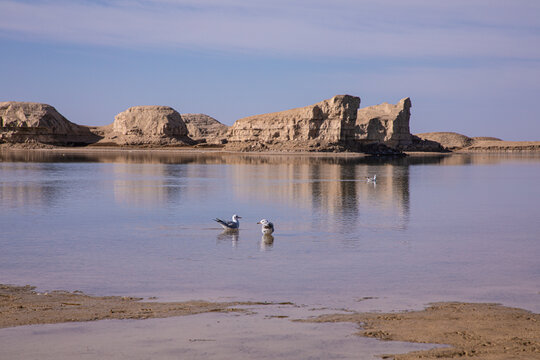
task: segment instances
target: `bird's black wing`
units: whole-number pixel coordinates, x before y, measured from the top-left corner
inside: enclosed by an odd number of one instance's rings
[[[232,221],[226,222],[218,218],[217,218],[213,220],[228,228],[234,228],[234,223]]]

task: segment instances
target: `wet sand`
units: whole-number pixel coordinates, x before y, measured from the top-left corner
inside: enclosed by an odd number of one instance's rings
[[[236,307],[244,305],[264,305],[264,303],[242,302],[214,303],[202,301],[176,302],[144,302],[139,298],[114,296],[97,297],[87,295],[81,292],[56,291],[40,293],[35,291],[35,287],[29,286],[22,286],[0,285],[0,328],[4,328],[24,325],[90,321],[106,319],[137,319],[160,318],[214,312],[241,312],[246,311]]]
[[[324,322],[356,322],[363,328],[357,335],[387,340],[394,340],[410,342],[446,344],[450,347],[409,353],[402,355],[382,355],[383,358],[400,360],[421,359],[441,359],[470,358],[486,360],[528,359],[540,359],[540,315],[520,309],[493,304],[458,303],[451,302],[447,303],[435,303],[421,311],[393,313],[365,313],[326,315],[307,321]]]
[[[517,359],[540,359],[540,315],[520,309],[493,304],[447,303],[436,303],[421,311],[415,311],[392,313],[354,313],[323,315],[316,318],[296,321],[324,323],[349,322],[358,323],[362,330],[356,335],[380,339],[418,343],[447,344],[447,347],[396,355],[389,354],[380,356],[389,359],[439,359],[470,358],[490,360]],[[242,302],[213,303],[202,301],[176,302],[145,302],[138,298],[113,296],[100,297],[87,295],[80,292],[55,291],[44,293],[36,292],[32,286],[22,286],[0,285],[0,328],[14,327],[24,325],[90,321],[105,319],[137,319],[160,318],[214,312],[249,312],[237,306],[266,305],[268,303]]]

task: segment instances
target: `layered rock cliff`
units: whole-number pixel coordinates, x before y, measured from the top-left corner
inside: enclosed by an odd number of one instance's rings
[[[96,127],[87,127],[74,124],[61,115],[51,105],[25,102],[0,102],[0,142],[61,145],[79,145],[94,144],[104,146],[130,145],[139,146],[179,146],[200,144],[223,145],[232,150],[263,151],[267,150],[284,151],[353,151],[377,154],[396,154],[400,151],[441,151],[445,150],[438,142],[444,143],[447,148],[464,148],[471,139],[463,136],[462,142],[454,146],[448,145],[446,137],[433,138],[426,136],[419,137],[410,134],[409,126],[411,102],[409,98],[404,98],[395,105],[386,103],[359,109],[360,98],[348,95],[338,95],[310,106],[272,113],[247,117],[237,120],[231,128],[204,114],[180,114],[169,106],[135,106],[117,115],[111,125]]]
[[[88,128],[72,123],[63,116],[53,107],[47,104],[30,102],[11,102],[0,102],[0,142],[17,143],[26,143],[31,142],[58,145],[83,145],[95,142],[100,138],[92,134]]]
[[[267,148],[287,149],[292,148],[299,150],[317,147],[323,149],[354,140],[354,134],[357,112],[360,102],[360,98],[348,95],[338,95],[310,106],[272,113],[247,117],[237,120],[230,129],[228,135],[229,147],[245,147],[256,150]]]
[[[198,142],[213,144],[220,144],[226,142],[228,127],[212,117],[204,114],[180,114],[187,127],[189,137]]]
[[[409,127],[411,102],[410,98],[405,98],[394,104],[385,103],[378,105],[362,108],[358,110],[355,130],[355,139],[363,141],[371,141],[380,142],[393,148],[404,149],[413,143]]]

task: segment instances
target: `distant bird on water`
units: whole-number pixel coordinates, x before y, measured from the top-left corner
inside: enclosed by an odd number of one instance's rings
[[[218,218],[214,219],[214,221],[218,222],[225,230],[230,229],[238,229],[240,224],[238,219],[241,219],[241,217],[235,214],[232,217],[232,221],[225,221]]]
[[[262,219],[256,224],[261,224],[262,226],[261,230],[264,235],[269,235],[273,233],[274,231],[274,226],[272,222],[270,222],[266,219]]]
[[[376,183],[376,179],[377,175],[376,174],[372,177],[366,177],[367,182],[374,183]]]

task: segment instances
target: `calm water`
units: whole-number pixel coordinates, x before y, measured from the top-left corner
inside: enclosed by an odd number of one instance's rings
[[[496,302],[540,312],[540,155],[457,155],[386,160],[349,157],[206,154],[194,155],[136,151],[125,153],[70,154],[34,152],[0,153],[0,283],[37,285],[40,290],[58,289],[77,290],[99,295],[157,296],[161,300],[225,300],[290,301],[310,307],[347,308],[357,310],[395,310],[419,308],[429,302],[450,300]],[[229,218],[234,212],[243,217],[239,234],[224,234],[212,218]],[[273,244],[263,243],[258,222],[263,217],[276,223]],[[377,174],[377,185],[366,183],[365,177]]]

